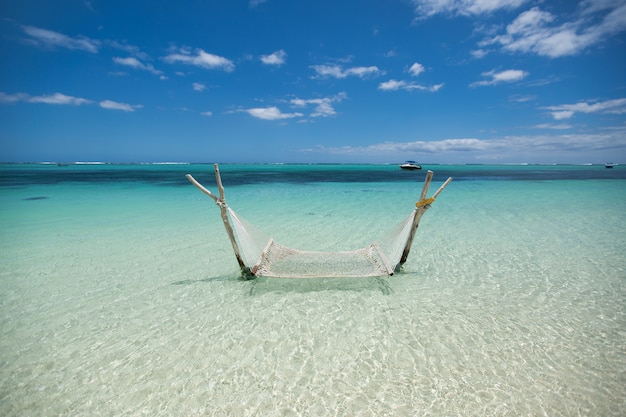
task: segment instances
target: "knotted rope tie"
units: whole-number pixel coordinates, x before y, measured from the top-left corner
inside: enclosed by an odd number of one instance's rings
[[[432,197],[419,201],[420,202],[416,202],[416,208],[419,208],[430,204],[434,202],[436,198]]]
[[[215,199],[215,204],[221,208],[227,208],[228,206],[225,201],[221,199],[217,199],[216,201]]]

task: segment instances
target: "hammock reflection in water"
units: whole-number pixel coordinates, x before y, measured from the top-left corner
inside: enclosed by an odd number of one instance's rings
[[[187,179],[205,194],[212,198],[221,211],[221,216],[243,276],[249,278],[258,276],[289,278],[336,277],[363,277],[390,276],[401,269],[407,259],[421,217],[429,209],[436,198],[453,179],[449,177],[430,198],[426,197],[433,175],[432,170],[427,172],[420,198],[407,218],[378,241],[358,250],[338,252],[326,252],[304,251],[287,247],[275,241],[241,218],[226,202],[218,164],[214,164],[214,168],[219,192],[219,197],[212,193],[189,174],[186,175]]]

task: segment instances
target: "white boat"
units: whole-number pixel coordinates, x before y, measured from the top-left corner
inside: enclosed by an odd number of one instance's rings
[[[422,169],[420,165],[417,164],[416,161],[406,161],[406,162],[400,165],[400,168],[404,170],[418,170]]]
[[[605,168],[609,169],[614,167],[616,164],[617,166],[617,164],[610,162],[609,163],[605,163]]]

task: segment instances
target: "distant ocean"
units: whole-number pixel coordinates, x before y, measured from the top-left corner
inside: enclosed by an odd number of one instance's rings
[[[5,164],[0,167],[0,415],[7,416],[172,416],[484,416],[488,415],[623,416],[626,405],[626,166],[522,165],[424,165],[422,171],[400,171],[397,165],[220,165],[228,203],[249,222],[288,246],[314,250],[349,250],[364,246],[408,215],[419,197],[426,169],[435,171],[433,191],[449,176],[455,177],[422,219],[405,271],[392,277],[343,279],[239,279],[238,268],[216,206],[184,179],[188,172],[216,193],[212,164]]]

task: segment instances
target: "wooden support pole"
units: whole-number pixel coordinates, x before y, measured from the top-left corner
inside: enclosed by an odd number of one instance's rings
[[[186,174],[186,178],[195,186],[201,191],[205,194],[212,198],[217,204],[219,201],[218,197],[217,197],[196,180],[191,174]]]
[[[216,177],[216,181],[218,188],[220,198],[225,204],[225,201],[224,188],[222,184],[221,177],[218,164],[216,164],[218,163],[214,164],[214,169]]]
[[[415,211],[413,220],[409,235],[406,243],[399,263],[396,268],[397,269],[401,268],[406,261],[409,253],[422,215],[428,209],[429,205],[425,205],[416,208]],[[424,183],[420,197],[420,201],[425,200],[432,180],[433,175],[433,171],[428,170]]]
[[[243,276],[249,276],[253,275],[250,270],[250,268],[246,266],[241,256],[240,252],[228,215],[228,207],[225,200],[225,195],[219,170],[218,164],[214,164],[214,168],[220,197],[217,197],[202,185],[189,174],[186,175],[187,179],[204,193],[213,199],[220,209],[222,219],[238,263]]]
[[[400,260],[395,269],[398,270],[403,266],[407,259],[418,227],[420,219],[436,198],[452,180],[452,177],[449,177],[430,199],[426,198],[431,181],[433,176],[433,172],[429,170],[425,179],[424,185],[420,197],[420,201],[417,202],[411,229]]]
[[[420,201],[424,200],[426,197],[434,174],[433,171],[429,170],[428,169],[427,173],[422,190],[420,197]]]
[[[449,177],[432,196],[433,199],[436,199],[437,197],[443,190],[453,179],[452,177]]]
[[[403,266],[407,259],[411,249],[412,243],[414,239],[420,220],[423,214],[430,206],[422,206],[424,207],[416,208],[415,211],[414,216],[410,232],[406,243],[400,260],[398,264],[395,269],[398,270]]]

